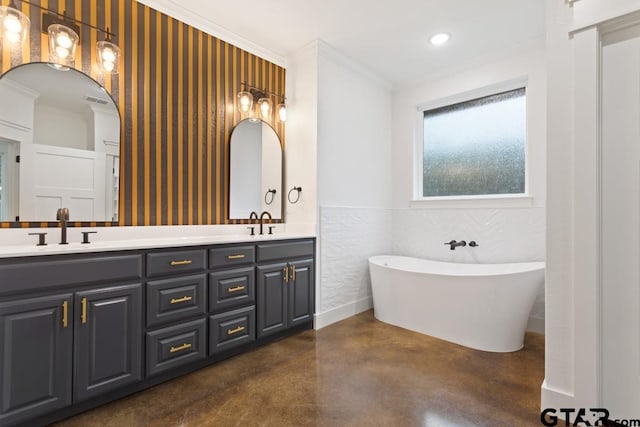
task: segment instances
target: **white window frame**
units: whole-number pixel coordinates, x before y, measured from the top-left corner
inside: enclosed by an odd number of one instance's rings
[[[468,91],[416,105],[416,116],[414,154],[414,178],[413,199],[410,203],[411,207],[458,208],[529,207],[533,206],[533,198],[529,191],[530,178],[529,131],[529,97],[526,95],[525,142],[525,186],[524,193],[516,194],[509,194],[423,197],[424,112],[435,109],[525,87],[525,92],[528,93],[528,78],[525,76]]]

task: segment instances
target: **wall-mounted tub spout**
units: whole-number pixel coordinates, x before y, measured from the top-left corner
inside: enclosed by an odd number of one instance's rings
[[[446,242],[443,244],[451,246],[450,247],[450,250],[455,250],[456,247],[464,247],[467,245],[466,241],[463,240],[458,242],[455,240],[451,240],[450,242]]]

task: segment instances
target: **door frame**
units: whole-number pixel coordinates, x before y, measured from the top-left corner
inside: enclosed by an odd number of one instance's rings
[[[601,113],[602,99],[602,54],[604,37],[610,33],[640,24],[640,10],[622,16],[572,30],[569,35],[572,40],[574,65],[573,69],[574,87],[573,98],[574,124],[574,167],[573,176],[575,188],[573,194],[574,215],[573,244],[574,259],[573,268],[574,285],[572,290],[574,305],[570,308],[573,312],[574,335],[573,340],[573,373],[575,402],[579,405],[603,404],[602,362],[603,358],[602,339],[603,320],[602,306],[603,286],[602,267],[603,261],[602,238],[602,117]]]

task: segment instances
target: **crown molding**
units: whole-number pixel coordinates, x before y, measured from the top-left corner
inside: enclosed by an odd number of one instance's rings
[[[187,8],[172,0],[137,0],[141,3],[171,17],[179,20],[185,23],[248,52],[264,59],[284,68],[287,64],[284,56],[278,53],[241,36],[206,18],[197,12]]]

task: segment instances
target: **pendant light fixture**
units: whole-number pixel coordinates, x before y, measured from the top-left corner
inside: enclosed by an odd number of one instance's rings
[[[276,105],[275,113],[277,118],[283,123],[286,119],[286,110],[285,99],[281,94],[277,94],[270,92],[265,89],[260,89],[249,85],[245,82],[242,82],[243,90],[237,93],[238,101],[238,108],[241,114],[247,114],[250,119],[255,120],[261,119],[270,123],[273,111],[273,107],[274,103],[272,98],[281,99],[281,102]],[[254,114],[253,107],[255,103],[257,112]]]
[[[238,100],[239,109],[242,114],[246,114],[252,111],[253,103],[253,95],[248,91],[242,91],[237,94]]]
[[[277,105],[276,110],[278,117],[281,122],[285,122],[287,113],[286,107],[284,99],[283,98],[282,102]]]
[[[78,19],[68,17],[65,13],[61,13],[27,0],[20,1],[43,11],[41,25],[42,32],[48,35],[49,41],[49,60],[55,68],[63,69],[69,66],[73,66],[75,62],[75,53],[80,41],[80,25],[91,28],[106,35],[104,40],[97,42],[97,54],[100,67],[106,72],[112,74],[117,74],[119,69],[120,48],[111,40],[115,35],[108,29],[104,29]],[[10,6],[0,6],[0,42],[7,42],[17,45],[23,44],[26,40],[29,33],[30,19],[16,7],[15,0],[11,0]]]
[[[30,22],[29,18],[16,7],[14,0],[12,0],[9,6],[0,6],[0,42],[6,41],[13,45],[18,46],[22,45],[26,40],[29,33]]]
[[[107,27],[107,36],[105,40],[97,42],[97,48],[98,60],[103,70],[108,73],[113,74],[117,74],[119,69],[120,48],[111,41],[109,29]]]
[[[271,112],[272,108],[272,100],[266,97],[263,97],[258,100],[258,105],[260,112],[261,118],[264,120],[268,120],[270,117]]]
[[[64,66],[73,66],[75,59],[75,53],[79,40],[78,34],[70,27],[62,23],[48,25],[47,30],[49,38],[49,58],[50,62]]]

